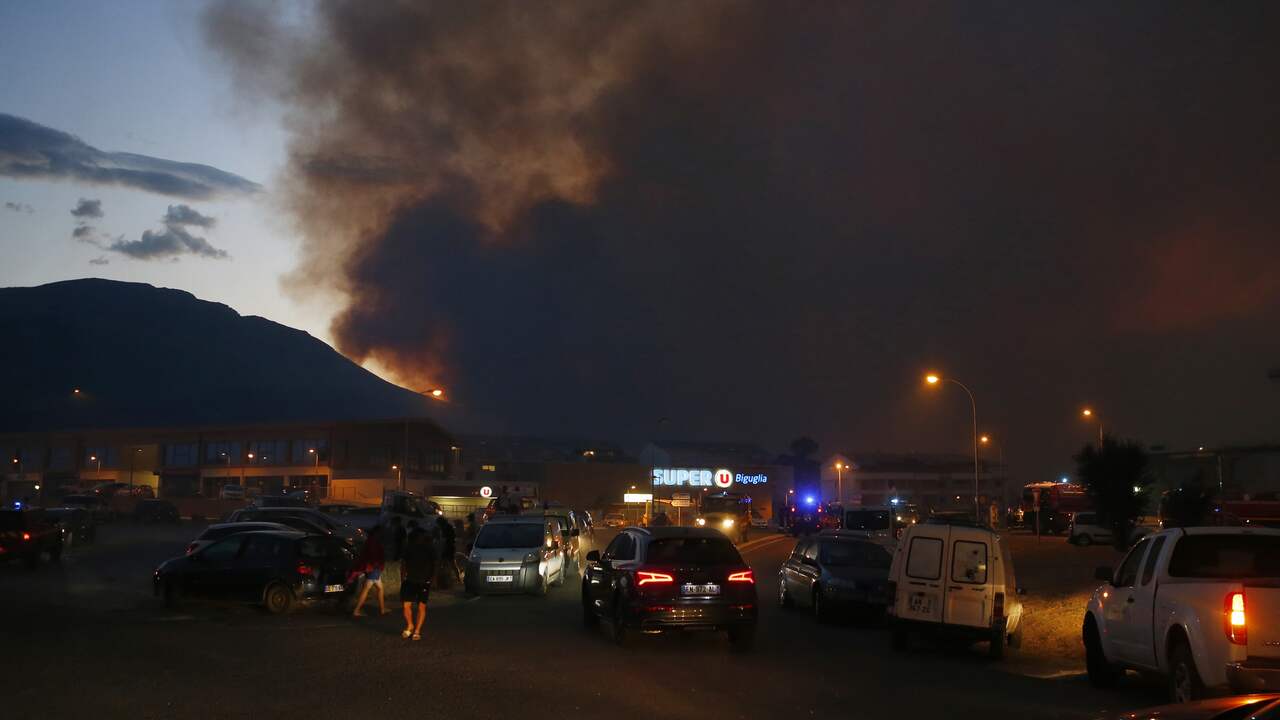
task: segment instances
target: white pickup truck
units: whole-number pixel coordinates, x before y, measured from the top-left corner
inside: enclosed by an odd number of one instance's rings
[[[1127,668],[1166,677],[1173,702],[1187,702],[1219,691],[1252,692],[1280,690],[1280,530],[1226,527],[1198,527],[1166,530],[1144,538],[1131,549],[1117,570],[1098,568],[1098,577],[1108,583],[1093,591],[1082,626],[1089,680],[1097,686],[1113,686]]]

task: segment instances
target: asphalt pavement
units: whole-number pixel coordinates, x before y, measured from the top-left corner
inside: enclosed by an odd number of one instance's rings
[[[1016,655],[1002,663],[987,660],[981,648],[923,648],[893,653],[884,627],[850,624],[820,625],[808,613],[778,609],[776,571],[793,542],[783,535],[760,532],[741,548],[756,572],[761,610],[756,650],[748,655],[731,655],[724,637],[710,634],[638,637],[624,649],[612,645],[605,630],[582,629],[578,577],[542,598],[528,596],[468,598],[459,591],[434,591],[422,642],[402,641],[399,614],[354,620],[336,609],[313,608],[276,618],[254,608],[193,603],[168,611],[150,594],[150,569],[182,548],[199,530],[185,523],[177,528],[105,527],[95,545],[74,549],[60,562],[29,571],[16,564],[0,566],[0,604],[5,630],[0,662],[0,698],[15,717],[333,717],[553,718],[584,717],[693,719],[779,717],[903,718],[1092,718],[1159,703],[1159,692],[1134,683],[1107,693],[1090,688],[1076,662]],[[611,535],[601,531],[595,545],[601,548]]]

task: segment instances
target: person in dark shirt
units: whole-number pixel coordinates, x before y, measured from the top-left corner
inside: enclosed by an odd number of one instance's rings
[[[429,534],[422,529],[415,529],[408,537],[401,564],[401,583],[400,594],[406,626],[402,633],[402,637],[416,641],[421,639],[421,629],[425,619],[428,600],[432,582],[436,569],[436,550]],[[417,606],[415,623],[414,602]]]

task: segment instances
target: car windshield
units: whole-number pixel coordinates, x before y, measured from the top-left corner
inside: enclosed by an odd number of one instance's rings
[[[869,542],[847,541],[830,541],[821,543],[819,554],[819,560],[821,564],[831,566],[846,566],[879,569],[888,569],[892,559],[887,550],[880,546]]]
[[[1200,578],[1280,578],[1280,535],[1211,534],[1207,535],[1190,535],[1180,538],[1174,548],[1169,567],[1169,575],[1173,577]]]
[[[496,523],[483,526],[475,542],[475,548],[528,548],[540,546],[544,538],[544,526],[540,523]]]
[[[693,538],[664,538],[653,541],[649,546],[646,557],[647,563],[662,564],[726,565],[743,563],[741,557],[730,541],[725,538],[691,537]]]
[[[886,511],[854,510],[845,513],[845,519],[844,528],[854,530],[886,530],[890,528],[890,513]]]

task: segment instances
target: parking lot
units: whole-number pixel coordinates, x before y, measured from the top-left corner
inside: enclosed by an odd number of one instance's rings
[[[1115,563],[1116,554],[1108,548],[1074,548],[1059,538],[1011,538],[1029,614],[1024,648],[1000,663],[987,660],[980,649],[919,647],[907,654],[892,653],[887,630],[876,624],[819,625],[807,613],[776,608],[776,571],[793,543],[787,536],[760,531],[742,546],[745,559],[756,569],[761,610],[758,646],[749,656],[729,655],[724,637],[702,634],[642,637],[624,649],[613,646],[604,633],[581,628],[577,577],[543,598],[525,596],[468,598],[458,589],[433,592],[423,643],[401,641],[399,614],[354,620],[338,609],[310,607],[279,618],[250,607],[197,603],[166,611],[151,594],[150,571],[159,561],[179,553],[200,528],[187,521],[177,526],[105,525],[96,543],[71,550],[61,561],[30,571],[15,563],[0,567],[0,596],[8,629],[4,692],[12,708],[47,715],[230,717],[261,715],[286,717],[419,716],[431,710],[449,717],[608,715],[623,712],[681,718],[756,717],[774,715],[989,717],[993,711],[1022,717],[1085,718],[1160,703],[1161,691],[1134,680],[1109,693],[1091,688],[1085,680],[1077,630],[1094,565]],[[301,685],[306,702],[278,689]],[[612,536],[600,530],[593,546],[600,547]]]

